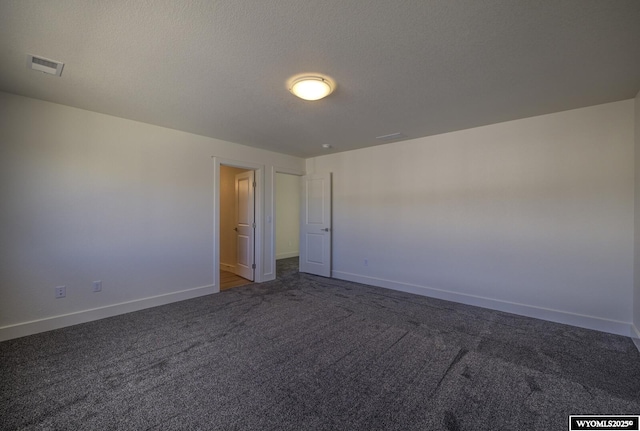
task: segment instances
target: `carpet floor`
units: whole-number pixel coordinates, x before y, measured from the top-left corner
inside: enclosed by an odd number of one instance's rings
[[[278,261],[278,280],[245,286],[216,294],[0,343],[0,430],[490,430],[566,430],[569,414],[640,414],[640,355],[630,339],[622,337],[400,292],[298,273],[296,258]]]

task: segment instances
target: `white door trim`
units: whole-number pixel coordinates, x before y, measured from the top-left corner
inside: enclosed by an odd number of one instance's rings
[[[220,273],[220,166],[223,165],[255,171],[255,179],[256,183],[255,196],[255,220],[256,224],[255,237],[255,261],[256,267],[255,274],[255,282],[260,282],[264,281],[263,270],[263,237],[264,215],[263,211],[265,187],[264,178],[265,169],[264,165],[214,156],[212,157],[213,163],[213,224],[214,231],[213,246],[213,270],[214,292],[220,292],[220,281],[219,277]]]

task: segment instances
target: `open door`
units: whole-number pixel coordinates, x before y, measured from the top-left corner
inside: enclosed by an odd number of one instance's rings
[[[302,187],[300,221],[300,246],[299,271],[327,277],[331,277],[331,173],[324,174],[313,174],[302,177]]]
[[[236,274],[253,282],[255,268],[254,257],[255,217],[255,203],[254,196],[255,188],[254,171],[248,171],[235,175],[235,182],[236,233],[237,251],[237,255]]]

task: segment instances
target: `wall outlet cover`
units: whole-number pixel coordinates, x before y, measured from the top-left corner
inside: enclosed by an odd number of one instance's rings
[[[66,296],[66,286],[57,286],[55,289],[55,298],[65,298]]]

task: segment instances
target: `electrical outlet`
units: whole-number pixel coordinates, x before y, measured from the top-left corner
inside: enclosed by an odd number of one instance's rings
[[[55,289],[55,298],[65,298],[66,296],[66,286],[57,286]]]
[[[102,281],[97,280],[99,281],[93,281],[93,292],[101,292],[102,288]]]

